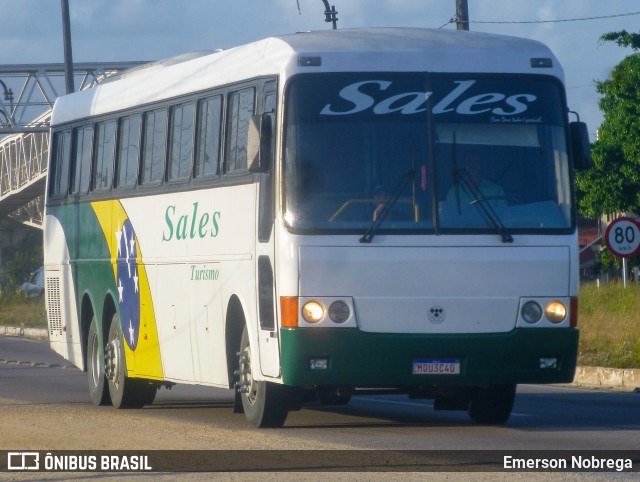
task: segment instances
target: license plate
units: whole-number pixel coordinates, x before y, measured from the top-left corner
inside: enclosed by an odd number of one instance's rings
[[[460,361],[456,359],[413,359],[413,374],[422,375],[456,375],[460,374]]]

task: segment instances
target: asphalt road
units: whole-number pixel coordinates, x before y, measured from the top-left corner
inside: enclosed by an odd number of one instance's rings
[[[86,376],[50,350],[46,342],[0,336],[0,450],[174,450],[178,449],[205,450],[217,449],[330,450],[370,449],[439,451],[446,450],[583,450],[640,450],[640,393],[599,391],[555,386],[520,385],[511,420],[501,427],[475,425],[464,412],[435,412],[431,401],[411,400],[404,396],[356,396],[347,407],[308,406],[299,412],[292,412],[283,429],[258,430],[249,426],[242,415],[232,414],[231,391],[200,387],[176,386],[171,390],[161,389],[153,405],[139,410],[118,411],[110,407],[95,407],[90,403],[86,387]]]

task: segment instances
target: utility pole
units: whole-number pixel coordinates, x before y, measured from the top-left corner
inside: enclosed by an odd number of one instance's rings
[[[456,0],[456,18],[457,30],[469,30],[469,20],[468,5],[467,0]]]
[[[72,46],[71,39],[69,6],[68,0],[61,0],[61,4],[63,27],[64,53],[65,77],[66,93],[69,94],[75,92],[73,70]]]

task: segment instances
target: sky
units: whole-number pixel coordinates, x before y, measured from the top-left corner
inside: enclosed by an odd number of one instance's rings
[[[330,29],[332,25],[324,21],[324,7],[321,0],[69,0],[74,62],[159,60],[188,52],[232,47],[270,36],[301,31]],[[541,41],[549,46],[564,67],[569,108],[578,112],[587,124],[593,141],[602,119],[594,82],[607,79],[613,67],[632,51],[610,43],[601,44],[598,39],[603,33],[625,29],[630,32],[640,32],[640,15],[557,22],[563,20],[610,16],[640,12],[640,0],[468,0],[471,30],[523,37]],[[0,64],[60,63],[64,60],[60,0],[0,0]],[[339,13],[338,28],[387,27],[415,27],[455,29],[455,24],[448,23],[455,14],[455,0],[329,0]]]

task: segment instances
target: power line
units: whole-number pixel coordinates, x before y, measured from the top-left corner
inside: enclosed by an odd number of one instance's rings
[[[632,12],[620,14],[601,16],[597,16],[567,19],[549,20],[514,21],[470,21],[467,23],[482,24],[531,24],[554,23],[584,21],[604,19],[640,15],[640,11],[638,12]],[[458,22],[458,20],[454,17],[440,27],[439,28],[441,29],[449,24]]]

